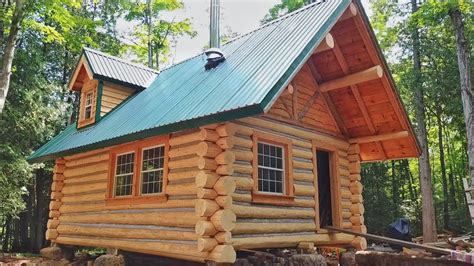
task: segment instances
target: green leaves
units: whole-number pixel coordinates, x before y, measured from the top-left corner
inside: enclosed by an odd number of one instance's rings
[[[281,0],[281,3],[276,5],[269,10],[268,13],[261,22],[263,24],[267,22],[271,21],[281,16],[296,10],[304,6],[305,5],[312,3],[314,1],[308,0]]]
[[[414,118],[414,109],[413,102],[414,92],[418,85],[415,81],[412,57],[413,53],[413,41],[411,33],[414,27],[419,29],[421,72],[420,78],[424,97],[430,159],[433,181],[435,206],[439,215],[445,201],[441,179],[440,152],[438,146],[438,126],[436,122],[436,115],[440,115],[443,122],[442,130],[445,138],[444,149],[448,155],[445,160],[449,177],[454,179],[454,186],[449,187],[457,192],[454,201],[463,206],[457,209],[465,209],[463,192],[459,184],[467,172],[465,151],[464,150],[466,138],[459,89],[459,79],[453,30],[448,13],[451,8],[459,5],[466,13],[466,26],[471,29],[470,34],[472,41],[472,11],[473,5],[472,1],[451,0],[445,1],[428,0],[422,3],[416,13],[412,14],[410,6],[406,1],[395,2],[386,0],[371,1],[372,14],[371,21],[382,49],[388,59],[395,80],[410,117]],[[369,175],[391,178],[388,174],[391,170],[367,164],[364,185],[377,187],[365,189],[365,200],[369,230],[381,230],[380,226],[386,226],[373,219],[369,216],[377,214],[370,210],[371,203],[366,200],[375,200],[374,207],[389,204],[387,197],[391,197],[391,185],[381,180],[376,180]],[[400,208],[400,214],[411,219],[417,227],[418,231],[421,227],[419,197],[415,205],[406,192],[402,204],[395,207]],[[456,210],[450,199],[450,215],[455,216],[450,220],[454,224],[460,225],[469,220],[465,213]],[[396,179],[399,184],[404,184],[400,189],[407,192],[411,186],[405,182],[410,178],[409,173],[397,171]],[[415,160],[411,160],[408,165],[413,178],[415,189],[419,189],[418,174],[418,168]],[[438,216],[438,224],[443,224],[441,215]]]
[[[193,37],[197,34],[192,28],[190,19],[176,20],[175,16],[170,20],[164,17],[164,13],[183,8],[183,3],[177,0],[153,0],[139,1],[127,3],[126,8],[127,12],[125,18],[130,21],[138,21],[139,23],[133,34],[134,39],[134,45],[130,45],[131,50],[137,55],[140,62],[149,66],[159,69],[160,63],[167,63],[170,53],[170,40],[180,36],[186,35]]]

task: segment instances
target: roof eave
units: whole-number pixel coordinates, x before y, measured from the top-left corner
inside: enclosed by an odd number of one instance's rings
[[[414,131],[413,126],[408,115],[405,107],[401,99],[396,86],[391,72],[388,66],[388,64],[385,58],[378,42],[374,41],[374,45],[377,51],[378,56],[381,60],[383,67],[386,71],[389,83],[395,91],[395,95],[398,101],[398,105],[402,108],[403,113],[407,123],[411,138],[413,139],[416,147],[417,153],[417,157],[421,156],[421,147]],[[372,40],[376,40],[376,37],[366,13],[360,1],[361,0],[354,0],[355,3],[361,14],[362,19],[365,25],[368,30],[369,35],[371,36]]]
[[[163,135],[188,129],[196,128],[207,125],[217,123],[221,123],[246,117],[258,115],[264,112],[260,105],[256,104],[240,108],[193,119],[159,127],[153,128],[130,134],[119,137],[98,142],[71,149],[45,155],[39,156],[35,156],[35,152],[26,159],[30,163],[38,163],[59,158],[62,157],[75,154],[112,146],[124,143],[138,140],[159,135]]]
[[[306,62],[311,56],[313,51],[321,42],[335,24],[337,23],[338,19],[344,12],[351,2],[350,0],[342,0],[340,5],[338,6],[336,10],[324,24],[321,28],[311,39],[297,58],[292,63],[289,68],[272,88],[268,94],[264,97],[260,104],[261,107],[266,113],[278,98],[278,97],[284,90]]]

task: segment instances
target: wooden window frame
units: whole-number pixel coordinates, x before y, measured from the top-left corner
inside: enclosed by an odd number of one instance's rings
[[[335,146],[316,140],[312,140],[313,167],[313,171],[315,179],[314,181],[315,193],[314,199],[315,201],[315,218],[316,230],[317,232],[326,233],[326,230],[320,228],[320,225],[319,208],[320,210],[319,201],[318,172],[317,171],[317,151],[324,151],[329,153],[330,163],[330,176],[331,198],[331,204],[332,218],[333,226],[340,228],[342,227],[342,223],[341,192],[340,193],[341,186],[339,178],[339,158],[338,151],[339,149]]]
[[[106,199],[106,205],[124,205],[145,203],[166,202],[167,198],[166,190],[169,170],[168,168],[169,136],[161,136],[126,144],[115,147],[110,150],[110,160],[108,172],[108,185]],[[149,194],[141,195],[141,174],[143,150],[157,147],[164,146],[163,182],[162,185],[162,192],[154,194]],[[115,197],[115,172],[117,155],[128,153],[133,152],[135,153],[132,187],[132,195],[128,196],[123,196]]]
[[[292,205],[294,202],[293,171],[292,162],[293,159],[292,154],[292,143],[291,139],[286,138],[270,134],[255,131],[252,136],[253,141],[253,145],[252,149],[253,153],[253,159],[252,164],[253,168],[253,172],[252,176],[254,181],[254,186],[252,190],[252,202],[256,203],[276,205]],[[262,192],[258,190],[258,142],[283,147],[284,151],[284,190],[284,194],[268,193]]]
[[[94,95],[93,91],[88,91],[90,92],[85,93],[85,99],[84,114],[84,119],[90,119],[92,117],[92,113],[93,105]],[[86,117],[88,107],[90,107],[90,112],[89,117]],[[90,104],[88,104],[88,98],[90,94]]]
[[[85,126],[93,124],[96,120],[97,104],[97,95],[98,81],[96,80],[90,80],[86,82],[85,82],[81,90],[80,99],[77,128],[81,128]],[[85,109],[86,107],[87,95],[91,93],[92,93],[91,114],[90,118],[85,119]]]

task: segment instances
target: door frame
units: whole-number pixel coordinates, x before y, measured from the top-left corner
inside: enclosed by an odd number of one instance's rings
[[[329,152],[330,166],[330,180],[331,200],[331,204],[332,218],[333,226],[341,228],[342,224],[341,207],[341,196],[340,187],[341,189],[339,174],[339,155],[338,153],[339,149],[334,145],[323,142],[316,140],[312,140],[313,168],[315,194],[314,198],[315,202],[315,217],[316,231],[319,232],[325,230],[320,228],[320,224],[319,209],[320,209],[319,202],[318,174],[317,171],[317,150]]]

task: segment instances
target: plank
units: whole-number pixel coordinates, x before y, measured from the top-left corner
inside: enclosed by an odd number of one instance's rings
[[[342,229],[331,226],[327,226],[323,228],[325,229],[336,232],[358,236],[371,239],[376,241],[385,242],[402,246],[406,247],[423,249],[429,252],[438,254],[449,255],[451,254],[451,250],[434,247],[415,243],[396,239],[385,237],[367,233],[363,233],[355,232],[350,230]]]

